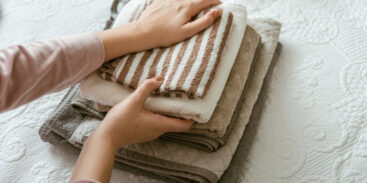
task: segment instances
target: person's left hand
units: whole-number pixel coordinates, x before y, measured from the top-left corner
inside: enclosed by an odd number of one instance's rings
[[[115,148],[131,144],[139,143],[155,139],[166,132],[181,132],[189,130],[193,123],[193,120],[183,120],[175,118],[172,118],[156,114],[144,108],[144,104],[151,93],[161,85],[163,81],[163,77],[159,76],[158,77],[146,80],[130,97],[113,107],[108,113],[103,121],[97,129],[95,133],[103,133],[104,137],[108,136]]]
[[[215,20],[221,16],[223,10],[217,9],[213,9],[208,11],[202,16],[194,20],[191,19],[203,10],[220,4],[221,0],[153,0],[151,4],[143,11],[137,22],[139,30],[145,30],[148,37],[146,37],[147,43],[153,47],[167,47],[173,44],[189,38],[210,26],[215,22]]]
[[[142,51],[158,47],[166,47],[174,44],[189,38],[212,25],[222,14],[222,10],[218,9],[213,9],[208,11],[202,16],[194,20],[192,20],[198,13],[206,9],[220,4],[221,0],[154,0],[142,13],[138,20],[124,25],[118,26],[112,29],[106,30],[98,33],[98,35],[102,41],[105,52],[105,62],[129,53]]]

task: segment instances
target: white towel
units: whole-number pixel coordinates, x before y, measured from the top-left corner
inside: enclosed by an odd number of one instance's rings
[[[195,100],[184,98],[153,96],[149,97],[145,105],[146,108],[157,113],[194,120],[199,123],[204,123],[208,122],[219,100],[234,62],[243,38],[247,21],[246,7],[236,5],[228,5],[221,5],[220,8],[227,9],[233,13],[233,22],[232,29],[228,37],[227,43],[224,49],[222,57],[222,61],[218,66],[214,79],[204,98]],[[132,92],[132,90],[113,82],[107,81],[100,78],[97,73],[93,73],[81,82],[80,87],[80,92],[83,97],[100,103],[106,105],[113,106],[127,98]],[[115,26],[127,23],[129,19],[127,18],[131,10],[132,7],[126,5],[116,20]],[[139,2],[131,6],[145,6],[145,1],[143,0]]]

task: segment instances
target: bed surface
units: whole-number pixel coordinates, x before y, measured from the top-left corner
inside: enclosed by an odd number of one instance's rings
[[[235,177],[238,182],[257,183],[269,182],[276,183],[294,182],[299,183],[314,182],[318,183],[335,182],[359,183],[367,180],[367,14],[367,0],[246,0],[241,2],[247,6],[249,17],[270,17],[283,23],[280,41],[282,45],[279,59],[274,63],[269,73],[253,115],[229,170],[225,173],[221,181]],[[0,114],[0,182],[68,182],[79,151],[65,144],[55,146],[42,142],[38,135],[38,129],[55,107],[65,92],[64,91],[48,95],[14,110]],[[76,0],[72,1],[52,0],[1,0],[0,5],[0,48],[17,43],[21,43],[81,32],[102,30],[110,16],[111,0]],[[111,182],[122,182],[127,174],[115,168]]]

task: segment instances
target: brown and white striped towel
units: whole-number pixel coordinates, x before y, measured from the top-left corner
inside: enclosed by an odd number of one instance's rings
[[[155,94],[166,96],[175,96],[177,97],[186,96],[190,98],[203,98],[205,95],[215,75],[216,69],[221,60],[222,55],[232,24],[233,16],[231,12],[227,10],[223,10],[222,16],[210,27],[191,38],[167,48],[157,48],[150,50],[127,55],[105,64],[99,69],[100,75],[103,79],[114,81],[130,88],[135,89],[146,79],[161,75],[165,78],[164,82]],[[201,12],[198,17],[203,16],[205,12]]]

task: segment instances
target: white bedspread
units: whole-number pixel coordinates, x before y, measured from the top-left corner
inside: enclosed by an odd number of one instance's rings
[[[240,144],[251,148],[242,148],[236,155],[234,165],[240,169],[230,169],[224,176],[223,183],[229,176],[236,176],[238,182],[257,183],[270,182],[275,183],[338,182],[358,183],[367,181],[367,13],[367,0],[244,0],[245,4],[248,8],[249,17],[271,17],[283,23],[283,28],[280,40],[283,46],[279,60],[275,64],[266,81],[261,99],[256,108],[256,115],[245,134],[248,140]],[[31,103],[6,113],[0,114],[0,182],[67,182],[77,157],[78,151],[66,145],[57,147],[42,142],[38,136],[38,128],[57,104],[64,92],[60,92],[45,96]],[[112,0],[75,0],[71,1],[53,0],[1,0],[0,5],[0,47],[79,32],[101,30],[109,16],[109,10]],[[112,182],[120,182],[126,174],[119,170],[114,170]]]

